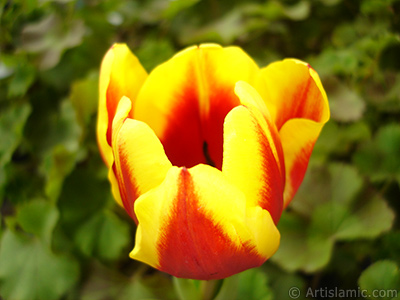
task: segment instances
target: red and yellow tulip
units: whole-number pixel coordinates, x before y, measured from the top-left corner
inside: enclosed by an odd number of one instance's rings
[[[238,47],[222,47],[212,44],[190,47],[180,52],[148,74],[137,59],[124,44],[116,44],[106,54],[101,65],[99,110],[97,131],[98,141],[102,156],[108,168],[113,195],[137,224],[136,244],[129,256],[177,277],[197,279],[220,279],[262,264],[278,249],[280,235],[276,226],[283,210],[290,202],[303,179],[314,144],[323,126],[330,117],[327,97],[317,74],[308,64],[294,59],[279,61],[260,69],[252,59]]]

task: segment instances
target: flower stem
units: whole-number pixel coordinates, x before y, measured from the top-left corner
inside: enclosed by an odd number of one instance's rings
[[[209,280],[207,281],[202,281],[201,284],[201,291],[202,295],[201,299],[204,300],[211,300],[215,297],[216,293],[216,290],[218,286],[219,280]]]

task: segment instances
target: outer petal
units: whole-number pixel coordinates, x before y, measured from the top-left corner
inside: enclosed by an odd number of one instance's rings
[[[272,117],[277,126],[279,131],[285,123],[291,119],[302,118],[312,120],[319,123],[325,123],[329,118],[329,110],[327,97],[317,74],[309,65],[301,61],[293,59],[287,59],[282,61],[273,63],[260,71],[265,79],[266,90],[266,94],[264,98],[269,109]]]
[[[246,106],[239,106],[233,109],[226,117],[224,127],[224,159],[222,171],[230,182],[241,190],[246,195],[248,206],[258,206],[269,211],[275,223],[277,223],[282,213],[283,201],[283,192],[285,181],[285,171],[283,161],[283,154],[278,133],[275,126],[272,122],[268,111],[259,94],[249,85],[243,82],[239,82],[236,86],[235,90],[241,101]]]
[[[202,45],[198,47],[191,47],[175,55],[172,59],[153,70],[140,91],[135,107],[134,117],[150,125],[162,142],[168,156],[174,165],[191,167],[199,163],[207,163],[215,166],[220,169],[222,165],[223,125],[225,115],[240,102],[234,92],[235,83],[240,80],[255,82],[260,76],[259,68],[251,58],[238,47],[223,48],[217,45]]]
[[[139,221],[135,247],[131,253],[132,258],[145,262],[160,270],[178,277],[209,280],[223,278],[234,274],[249,268],[259,266],[277,250],[280,236],[268,212],[258,207],[246,207],[246,200],[242,192],[226,181],[222,173],[214,168],[204,165],[199,165],[190,169],[174,167],[170,169],[165,181],[158,187],[141,196],[135,204],[135,211]]]
[[[284,199],[285,208],[290,202],[301,183],[305,174],[310,156],[316,140],[323,126],[328,120],[330,115],[327,97],[317,73],[307,64],[298,60],[290,59],[271,64],[262,70],[263,75],[266,83],[266,93],[264,98],[279,131],[285,158],[286,180]]]
[[[103,159],[108,167],[112,167],[113,159],[111,146],[112,124],[118,104],[123,95],[134,101],[138,92],[147,76],[146,72],[136,57],[130,51],[128,47],[124,44],[114,44],[106,54],[101,65],[99,91],[99,104],[97,130],[97,137],[99,146]]]
[[[113,146],[115,161],[111,173],[115,175],[115,181],[111,180],[113,187],[113,191],[116,188],[115,183],[117,183],[123,205],[128,214],[136,221],[136,217],[134,214],[134,202],[140,195],[157,186],[163,181],[169,169],[172,165],[166,156],[162,145],[154,133],[147,124],[126,117],[130,112],[131,103],[128,98],[123,97],[120,102],[118,108],[113,124]]]
[[[280,132],[281,140],[284,152],[286,172],[286,184],[284,194],[284,208],[288,205],[297,191],[304,177],[313,148],[323,126],[323,124],[304,119],[293,119],[284,124]]]

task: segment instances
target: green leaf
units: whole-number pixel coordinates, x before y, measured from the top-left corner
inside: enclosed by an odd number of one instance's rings
[[[316,235],[314,233],[310,233],[307,224],[299,217],[293,214],[286,212],[282,216],[278,226],[281,236],[280,246],[277,252],[272,256],[271,260],[279,265],[285,270],[291,272],[301,269],[306,272],[314,272],[323,267],[329,262],[334,244],[333,240],[324,236]]]
[[[31,110],[28,103],[16,103],[3,110],[0,115],[0,134],[2,142],[0,144],[0,167],[2,167],[9,162],[14,151],[18,145],[22,136],[24,126],[27,119]]]
[[[308,169],[305,176],[303,181],[295,197],[290,205],[291,208],[300,214],[306,216],[311,216],[316,207],[322,203],[326,202],[330,200],[332,196],[330,177],[329,171],[327,168],[316,165],[311,165]]]
[[[79,299],[84,300],[103,300],[107,299],[130,300],[134,299],[147,300],[178,300],[172,286],[172,280],[164,274],[160,272],[155,272],[145,274],[148,269],[144,264],[140,264],[139,268],[135,269],[135,273],[128,277],[114,269],[98,263],[99,262],[93,262],[90,267],[89,273],[86,279],[79,295]],[[77,297],[71,299],[77,299]]]
[[[379,248],[380,252],[380,257],[382,257],[395,260],[399,262],[400,262],[400,230],[395,230],[393,229],[382,237],[382,243]]]
[[[82,130],[78,123],[76,114],[73,106],[69,99],[65,99],[58,103],[51,98],[55,95],[37,95],[33,101],[34,109],[31,116],[28,121],[25,135],[29,140],[34,151],[40,156],[47,155],[52,152],[54,147],[61,145],[68,151],[72,153],[80,151],[80,144],[82,136]]]
[[[236,38],[246,32],[246,27],[243,22],[243,12],[244,8],[238,7],[230,11],[225,15],[221,18],[207,26],[203,27],[199,29],[194,29],[189,27],[183,30],[182,29],[181,39],[182,43],[187,44],[199,43],[205,40],[213,41],[221,43],[229,44],[233,42]]]
[[[171,279],[165,276],[165,274],[158,272],[148,275],[143,274],[144,269],[139,269],[133,277],[128,282],[125,286],[121,293],[120,299],[123,300],[139,299],[148,300],[178,300],[177,296],[174,292],[172,284]],[[185,298],[188,299],[192,299],[196,300],[196,298]]]
[[[392,226],[395,217],[394,213],[383,199],[378,196],[374,196],[366,199],[354,207],[345,205],[337,202],[332,202],[326,203],[318,207],[314,212],[311,227],[312,232],[319,234],[331,239],[338,240],[351,240],[363,238],[367,238],[372,239],[389,230]]]
[[[358,283],[361,289],[366,291],[367,296],[368,294],[368,299],[391,299],[397,297],[398,293],[398,289],[400,285],[400,276],[399,269],[395,262],[388,260],[383,260],[374,263],[365,270],[361,275],[358,281]]]
[[[385,200],[378,196],[376,196],[365,201],[362,205],[346,218],[342,222],[336,232],[335,235],[338,240],[352,240],[358,238],[375,238],[381,234],[391,229],[395,218],[395,215],[393,211],[387,204]]]
[[[397,74],[395,79],[393,82],[391,87],[389,87],[388,91],[386,94],[376,93],[377,94],[373,99],[377,100],[376,103],[378,109],[384,112],[392,113],[395,112],[399,112],[400,110],[400,74]],[[391,61],[387,64],[393,66],[393,60],[390,60]],[[398,50],[397,49],[396,54],[400,51]],[[400,64],[400,61],[397,63]],[[397,48],[400,48],[400,44],[399,47]]]
[[[31,110],[29,104],[25,103],[16,103],[3,110],[0,114],[0,134],[1,138],[0,149],[0,196],[2,193],[2,189],[6,182],[6,174],[4,168],[7,163],[11,160],[12,155],[19,144],[23,134],[23,129]]]
[[[328,6],[332,6],[337,4],[341,2],[343,0],[320,0],[322,3]]]
[[[330,261],[333,248],[336,241],[344,241],[360,239],[373,239],[392,228],[395,216],[394,212],[380,196],[374,195],[361,199],[357,197],[363,185],[362,179],[354,167],[342,164],[330,164],[328,168],[312,168],[305,181],[305,185],[299,192],[299,196],[291,206],[294,211],[284,213],[278,226],[281,234],[281,244],[277,252],[271,259],[276,262],[286,270],[291,271],[302,270],[306,272],[313,272],[322,268]]]
[[[273,299],[272,291],[269,287],[268,278],[265,272],[259,268],[253,268],[240,273],[230,277],[223,280],[223,283],[219,292],[213,300],[230,300],[235,299],[258,300],[268,300]]]
[[[45,191],[47,196],[55,202],[58,198],[61,191],[64,180],[67,175],[72,171],[75,166],[77,159],[77,153],[68,150],[62,145],[57,145],[49,152],[44,155],[40,169],[43,174],[45,175],[46,179]]]
[[[237,275],[238,277],[238,295],[237,299],[256,300],[269,300],[273,299],[271,289],[269,288],[267,275],[260,269],[254,268],[245,271]]]
[[[106,206],[107,202],[112,200],[110,185],[106,178],[105,179],[106,174],[100,178],[100,169],[108,170],[103,165],[103,163],[100,158],[94,159],[94,157],[89,161],[94,165],[84,166],[86,167],[81,166],[75,169],[66,179],[63,186],[62,192],[58,201],[58,205],[60,210],[60,220],[66,233],[71,236],[75,235],[76,231],[80,229],[82,224],[86,222]]]
[[[22,31],[22,49],[29,52],[41,54],[40,58],[39,67],[42,70],[51,68],[58,64],[59,61],[62,54],[66,49],[74,47],[80,44],[85,33],[85,27],[83,21],[79,19],[73,19],[69,18],[68,22],[64,21],[57,14],[53,12],[37,22],[25,25]]]
[[[101,211],[94,215],[83,224],[77,232],[75,238],[76,244],[85,255],[90,256],[97,256],[106,260],[117,259],[125,248],[128,256],[128,249],[126,249],[131,239],[128,225],[122,221],[111,212],[104,210],[106,211]]]
[[[291,204],[292,208],[303,215],[310,216],[313,212],[315,208],[327,202],[350,204],[355,198],[362,188],[363,181],[359,173],[353,166],[339,163],[332,163],[328,166],[311,165],[308,170],[301,186],[299,189],[295,199]]]
[[[269,1],[265,2],[261,5],[257,5],[253,3],[249,10],[249,13],[256,15],[260,15],[264,17],[267,21],[268,20],[272,21],[280,19],[284,17],[284,8],[282,4],[280,2],[276,1]]]
[[[363,185],[363,180],[356,169],[352,166],[343,164],[330,164],[329,169],[331,176],[332,202],[339,203],[351,203],[354,199],[358,192],[359,193]]]
[[[17,216],[17,221],[21,226],[24,231],[31,233],[42,239],[45,244],[50,247],[52,233],[57,222],[59,217],[59,213],[56,207],[49,203],[42,200],[35,200],[27,203],[23,205],[18,209]]]
[[[68,257],[54,254],[37,239],[30,239],[20,234],[7,230],[2,237],[0,249],[0,288],[3,297],[9,300],[49,300],[58,299],[68,291],[76,283],[79,273],[78,265],[75,260]]]
[[[356,121],[362,118],[365,110],[365,103],[361,97],[353,90],[341,83],[337,83],[333,91],[329,91],[329,102],[331,113],[332,119],[343,122],[347,122]]]
[[[367,1],[362,1],[360,9],[363,14],[374,14],[378,13],[385,12],[388,10],[388,3],[389,5],[391,1],[389,0],[382,1],[366,0]]]
[[[201,0],[175,0],[173,1],[169,1],[168,6],[163,12],[163,17],[170,19],[172,18],[180,12],[194,5]]]
[[[304,1],[300,1],[295,4],[291,6],[285,6],[284,11],[285,15],[289,18],[293,20],[298,21],[306,19],[309,15],[310,14],[311,6],[309,1],[306,1],[302,0]]]
[[[28,62],[19,63],[15,69],[12,79],[8,88],[8,96],[9,98],[13,97],[17,97],[24,96],[34,81],[36,73],[35,67],[34,69]]]
[[[352,213],[348,206],[344,205],[340,203],[331,202],[327,202],[317,207],[313,213],[311,222],[310,227],[311,232],[320,236],[328,238],[333,239],[342,224],[346,219],[353,218]]]
[[[396,124],[389,124],[379,129],[373,140],[366,143],[360,147],[359,151],[354,155],[353,160],[354,162],[362,172],[370,176],[373,181],[381,181],[387,179],[396,179],[400,174],[400,160],[398,159],[398,155],[400,147],[400,125]]]
[[[322,164],[329,160],[331,155],[347,156],[354,153],[354,147],[357,147],[361,143],[365,142],[371,139],[371,131],[368,124],[363,120],[354,123],[342,124],[338,125],[334,120],[330,120],[324,127],[315,145],[310,163],[315,162]]]
[[[51,128],[47,136],[47,146],[43,145],[42,161],[41,163],[40,170],[46,179],[45,191],[47,196],[55,202],[58,198],[65,178],[73,169],[75,165],[85,154],[83,148],[80,148],[82,133],[81,127],[78,126],[75,112],[70,101],[62,101],[57,118],[51,120]]]
[[[95,73],[90,73],[85,79],[76,81],[72,83],[70,95],[69,97],[72,105],[75,111],[77,119],[81,126],[84,131],[89,123],[92,117],[96,114],[97,110],[98,102],[98,80],[99,80],[97,72]]]
[[[303,277],[298,274],[285,272],[274,264],[268,262],[262,266],[268,276],[270,282],[270,286],[273,292],[274,299],[283,299],[294,298],[293,296],[296,296],[296,292],[299,297],[295,299],[303,300],[306,299],[305,287],[306,285],[304,281]]]
[[[145,68],[146,70],[150,71],[158,65],[171,58],[175,54],[175,50],[172,44],[167,40],[160,40],[155,36],[146,36],[141,45],[135,52],[141,63]]]

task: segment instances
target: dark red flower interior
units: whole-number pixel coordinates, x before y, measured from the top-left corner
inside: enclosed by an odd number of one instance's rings
[[[219,169],[222,169],[223,151],[223,126],[225,117],[231,109],[240,104],[238,97],[234,94],[234,83],[224,85],[215,80],[207,73],[208,95],[209,110],[205,112],[205,108],[201,106],[200,93],[197,79],[193,76],[193,72],[189,69],[187,80],[184,85],[184,88],[177,92],[174,96],[177,101],[168,117],[167,127],[160,139],[163,145],[167,155],[174,166],[185,167],[189,168],[201,163],[212,165]]]

